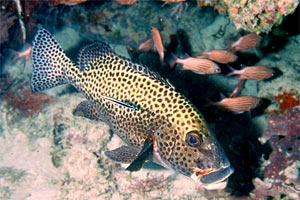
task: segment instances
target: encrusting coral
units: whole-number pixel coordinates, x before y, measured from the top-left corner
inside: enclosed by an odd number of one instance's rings
[[[281,24],[283,17],[293,13],[299,4],[298,0],[223,0],[197,0],[197,4],[202,7],[205,6],[211,6],[215,8],[220,14],[227,14],[231,19],[235,25],[237,29],[242,29],[250,32],[254,32],[259,33],[264,32],[268,33],[272,28],[274,26]],[[115,0],[119,3],[123,5],[131,5],[135,4],[139,0]],[[161,0],[169,3],[173,3],[185,1],[186,0]]]
[[[294,12],[297,7],[299,3],[298,0],[238,0],[225,0],[224,2],[228,8],[228,14],[232,20],[235,25],[237,29],[243,29],[250,32],[254,32],[259,33],[264,32],[268,33],[274,25],[278,25],[282,23],[283,17]]]
[[[273,150],[267,161],[265,161],[263,173],[264,180],[256,178],[252,181],[255,186],[255,190],[251,194],[252,197],[256,199],[265,198],[268,196],[272,196],[277,197],[284,194],[294,199],[300,199],[300,176],[299,172],[300,164],[299,160],[300,154],[300,108],[296,108],[292,109],[287,109],[282,116],[271,116],[268,122],[268,128],[261,137],[262,142],[266,142],[268,140]]]
[[[7,103],[7,107],[11,107],[13,111],[17,110],[25,117],[36,115],[47,103],[57,101],[57,99],[51,97],[41,93],[32,93],[31,89],[29,88],[25,88],[21,85],[19,85],[14,88],[11,89],[5,93],[4,93],[3,97],[6,101]]]

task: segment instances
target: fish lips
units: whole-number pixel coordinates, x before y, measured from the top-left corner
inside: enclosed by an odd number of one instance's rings
[[[201,183],[206,185],[213,184],[225,181],[234,171],[234,169],[233,168],[229,166],[229,167],[219,169],[221,170],[214,171],[212,172],[201,176],[200,181]]]
[[[229,166],[218,169],[212,170],[202,170],[198,168],[195,169],[193,174],[192,174],[191,178],[196,181],[199,182],[202,187],[208,190],[224,189],[226,187],[227,183],[227,179],[234,171],[235,170],[231,167]],[[204,174],[199,174],[199,172],[202,173],[206,173]],[[197,172],[198,170],[198,174]]]

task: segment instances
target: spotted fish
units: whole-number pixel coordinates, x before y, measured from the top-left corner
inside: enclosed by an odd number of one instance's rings
[[[165,167],[172,169],[195,180],[207,188],[226,185],[226,180],[234,172],[224,152],[209,129],[203,117],[190,101],[180,94],[166,81],[158,75],[152,72],[146,67],[135,63],[114,53],[106,43],[96,42],[85,47],[80,51],[77,66],[66,55],[61,47],[49,32],[42,28],[40,28],[34,40],[32,50],[33,71],[31,79],[31,87],[34,92],[42,91],[63,84],[71,84],[83,94],[87,100],[79,104],[73,114],[97,120],[103,120],[109,124],[112,129],[127,145],[105,153],[113,161],[132,163],[128,170],[136,170],[133,164],[138,163],[141,167],[145,159],[151,159]]]

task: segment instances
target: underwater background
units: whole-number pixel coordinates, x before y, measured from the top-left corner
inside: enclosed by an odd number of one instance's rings
[[[168,1],[124,0],[107,1],[85,0],[46,0],[42,1],[0,0],[0,7],[0,123],[0,199],[169,199],[300,199],[300,41],[299,2],[295,0],[227,0],[223,1],[195,0],[172,0]],[[193,181],[175,172],[150,163],[145,165],[141,171],[131,173],[125,170],[126,165],[116,163],[104,156],[104,151],[111,150],[121,146],[123,142],[112,132],[107,124],[73,115],[74,108],[85,98],[71,86],[65,85],[54,88],[42,93],[32,93],[30,87],[30,78],[32,71],[32,62],[30,56],[32,41],[39,27],[43,27],[52,33],[70,58],[76,63],[79,50],[88,43],[94,41],[105,41],[118,54],[145,65],[165,78],[200,110],[226,153],[235,171],[229,178],[227,186],[224,190],[206,190]],[[195,56],[216,49],[226,50],[241,37],[253,32],[262,37],[257,47],[235,53],[238,58],[235,62],[228,64],[217,63],[221,69],[221,74],[200,75],[189,71],[182,70],[180,64],[170,67],[174,55],[180,58]],[[235,113],[217,107],[212,103],[221,101],[223,96],[229,96],[239,81],[236,77],[226,76],[231,72],[231,68],[238,69],[255,65],[265,65],[275,72],[270,79],[259,81],[247,79],[240,95],[251,95],[261,98],[259,105],[250,111]],[[153,26],[159,29],[165,50],[165,60],[161,64],[159,55],[155,50],[137,51],[139,45],[152,37],[151,30]]]

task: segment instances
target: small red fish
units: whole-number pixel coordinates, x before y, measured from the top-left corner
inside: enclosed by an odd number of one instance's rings
[[[182,68],[184,70],[189,70],[195,72],[193,73],[202,74],[213,74],[220,73],[221,71],[221,70],[217,64],[207,59],[197,58],[193,57],[189,57],[185,59],[180,59],[176,57],[175,58],[175,63],[178,63],[183,65]]]
[[[234,75],[241,75],[237,78],[239,79],[244,80],[262,80],[270,78],[273,74],[273,70],[265,66],[249,66],[239,70],[234,70],[233,68],[233,72],[230,73],[229,76]]]
[[[214,104],[228,111],[234,112],[237,113],[241,113],[247,111],[249,111],[257,106],[260,100],[260,98],[253,96],[238,96],[240,97],[225,98],[219,102],[215,103]]]
[[[141,46],[138,47],[138,51],[142,51],[145,52],[150,50],[154,48],[154,45],[152,37],[151,39],[149,39],[139,45]]]
[[[164,58],[164,48],[161,36],[159,31],[156,27],[152,27],[152,37],[154,44],[155,49],[156,49],[159,54],[161,62],[163,62]]]
[[[186,0],[168,0],[170,1],[166,1],[165,4],[172,3],[177,3],[177,5],[172,8],[171,11],[170,15],[172,18],[174,15],[177,21],[181,16],[183,11],[187,9],[188,8],[188,4],[185,2],[186,3],[182,3]],[[166,0],[162,0],[164,1]]]
[[[13,51],[17,56],[13,61],[12,63],[14,63],[18,60],[24,57],[23,61],[21,62],[24,63],[30,60],[31,59],[30,55],[31,57],[31,45],[29,48],[22,52],[14,51]]]
[[[167,3],[174,3],[187,1],[185,0],[161,0],[164,1]]]
[[[213,50],[209,52],[204,52],[203,54],[208,56],[208,60],[209,59],[213,61],[215,61],[219,63],[225,64],[229,63],[234,62],[237,60],[237,56],[233,53],[229,51],[225,50]]]
[[[139,0],[114,0],[117,2],[122,5],[133,5]]]
[[[236,51],[247,50],[251,48],[256,47],[259,43],[261,39],[261,37],[254,33],[251,33],[239,38],[236,42],[231,45],[230,49],[234,49]]]
[[[244,87],[245,81],[247,80],[239,80],[233,91],[230,95],[229,97],[235,97],[241,92]]]
[[[85,2],[88,0],[53,0],[55,1],[51,1],[56,5],[66,5],[71,6],[80,4]],[[49,1],[50,3],[52,2],[50,1]]]

